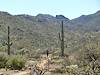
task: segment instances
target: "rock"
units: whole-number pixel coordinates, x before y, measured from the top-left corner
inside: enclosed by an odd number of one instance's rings
[[[0,75],[4,75],[1,71],[0,74]]]
[[[19,70],[14,70],[14,72],[19,72]]]

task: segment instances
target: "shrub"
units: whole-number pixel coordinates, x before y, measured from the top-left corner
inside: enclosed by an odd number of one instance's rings
[[[63,68],[54,68],[56,69],[50,72],[57,73],[62,73],[60,74],[65,73],[66,73],[66,70]]]
[[[7,57],[1,54],[0,57],[0,68],[5,68],[7,60]]]
[[[8,61],[7,62],[7,67],[11,69],[18,70],[22,69],[25,65],[25,61],[23,57],[21,56],[17,56],[19,55],[15,56],[10,56]]]
[[[4,52],[6,49],[6,47],[4,46],[0,46],[0,52]]]
[[[93,75],[99,75],[100,71],[100,53],[98,52],[94,49],[88,49],[86,50],[85,50],[81,53],[79,54],[81,54],[78,59],[78,63],[79,67],[84,74],[81,75],[88,75],[86,74]],[[79,71],[79,73],[80,73],[80,72]]]

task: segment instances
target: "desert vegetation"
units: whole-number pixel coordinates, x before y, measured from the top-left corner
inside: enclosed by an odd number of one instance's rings
[[[12,15],[6,12],[0,12],[0,74],[3,75],[21,75],[70,75],[100,75],[100,28],[99,24],[100,16],[100,12],[97,12],[93,14],[85,16],[82,16],[78,18],[71,20],[61,15],[56,15],[58,16],[54,17],[50,15],[46,15],[40,14],[36,16],[22,15]],[[84,17],[88,19],[88,21],[84,19]]]

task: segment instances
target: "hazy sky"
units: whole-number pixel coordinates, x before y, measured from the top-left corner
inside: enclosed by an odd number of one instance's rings
[[[34,15],[34,16],[40,13],[45,14],[50,14],[54,16],[57,15],[61,14],[71,19],[74,18],[79,17],[81,15],[85,14],[85,15],[94,13],[99,10],[100,10],[100,0],[0,0],[0,11],[6,11],[10,13],[15,15],[16,14],[25,14]]]

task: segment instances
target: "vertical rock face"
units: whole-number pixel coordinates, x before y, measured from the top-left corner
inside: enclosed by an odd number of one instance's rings
[[[69,21],[69,19],[62,15],[56,15],[56,19],[64,21]]]
[[[3,16],[7,15],[11,16],[12,15],[7,12],[1,11],[0,10],[0,15],[4,15]]]

